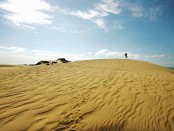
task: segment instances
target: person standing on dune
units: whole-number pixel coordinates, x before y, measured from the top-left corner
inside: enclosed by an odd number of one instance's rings
[[[127,59],[128,58],[127,51],[125,54],[125,59]]]

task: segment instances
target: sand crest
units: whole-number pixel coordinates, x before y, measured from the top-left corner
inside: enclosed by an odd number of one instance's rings
[[[141,61],[125,60],[91,60],[89,61],[82,61],[63,64],[59,64],[44,66],[45,65],[29,67],[10,67],[0,68],[0,131],[9,131],[26,130],[30,131],[41,130],[50,131],[48,130],[65,131],[114,131],[121,130],[152,131],[174,131],[174,73],[170,70],[156,65]]]

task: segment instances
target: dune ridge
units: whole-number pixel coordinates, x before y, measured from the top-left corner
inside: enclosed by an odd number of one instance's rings
[[[147,62],[130,60],[89,60],[87,61],[81,61],[64,64],[59,64],[47,66],[22,67],[18,67],[12,71],[8,70],[3,71],[3,68],[0,68],[0,131],[25,130],[29,131],[39,130],[72,131],[120,131],[124,130],[149,131],[174,131],[174,80],[174,75],[171,70]]]

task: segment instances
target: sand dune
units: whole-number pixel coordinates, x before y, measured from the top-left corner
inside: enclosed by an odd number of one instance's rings
[[[93,60],[89,61],[82,61],[63,64],[59,64],[47,66],[21,67],[16,67],[11,70],[4,70],[4,68],[0,68],[0,131],[11,131],[24,130],[33,131],[37,130],[76,131],[115,131],[119,130],[154,131],[174,131],[174,74],[168,69],[155,65],[146,62],[129,60]]]

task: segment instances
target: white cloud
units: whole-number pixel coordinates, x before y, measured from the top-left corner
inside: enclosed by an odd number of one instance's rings
[[[103,17],[109,15],[106,13],[102,13],[96,10],[82,11],[78,10],[76,11],[70,12],[71,15],[77,16],[83,19],[91,21],[91,22],[96,24],[99,28],[104,29],[106,28],[105,21],[103,18]]]
[[[103,0],[102,2],[96,5],[94,9],[92,9],[85,11],[81,11],[79,10],[70,12],[69,14],[76,16],[77,16],[83,19],[88,20],[96,24],[100,29],[104,29],[106,32],[107,28],[106,21],[104,20],[104,16],[105,17],[111,14],[120,14],[121,12],[120,3],[113,0]]]
[[[169,59],[174,59],[174,56],[164,56],[167,57]]]
[[[98,11],[103,13],[104,14],[110,13],[115,14],[120,14],[121,11],[120,4],[118,1],[110,0],[103,0],[103,2],[98,4],[97,6],[96,4],[96,10],[98,10]]]
[[[142,6],[137,5],[133,5],[129,7],[128,6],[128,10],[130,10],[132,16],[135,17],[142,17],[143,15],[142,9],[143,10]]]
[[[145,55],[145,58],[164,58],[166,56],[163,54],[159,54],[161,55],[154,54],[156,55]]]
[[[103,49],[98,51],[94,54],[99,55],[106,58],[124,58],[124,56],[125,52],[114,51],[110,51],[107,49]],[[138,58],[142,55],[139,54],[137,54],[129,53],[128,51],[128,57],[131,58]]]
[[[2,49],[7,50],[9,50],[17,52],[23,52],[29,50],[26,48],[21,48],[13,46],[7,47],[3,46],[0,46],[0,49],[4,50]]]
[[[119,3],[118,3],[113,0],[103,0],[102,3],[97,4],[94,9],[91,9],[87,11],[81,11],[79,10],[70,12],[71,15],[74,15],[84,19],[91,20],[91,19],[104,17],[109,15],[109,13],[116,14],[120,14],[121,10],[119,6]]]
[[[156,21],[157,19],[161,14],[161,7],[159,6],[155,6],[157,7],[151,7],[147,13],[147,16],[150,17],[151,22],[152,21]]]
[[[31,63],[35,63],[41,60],[54,60],[61,57],[67,58],[69,60],[79,60],[94,59],[113,58],[124,58],[124,54],[125,52],[110,51],[107,49],[103,49],[96,52],[90,52],[74,53],[70,53],[57,51],[41,50],[33,50],[25,48],[17,47],[11,46],[13,47],[0,46],[0,55],[1,65],[2,63],[7,64],[20,64],[24,63],[28,64]],[[138,54],[134,54],[128,53],[128,56],[131,58],[138,58],[139,56]],[[13,60],[15,61],[12,61]]]
[[[65,27],[61,25],[62,26],[55,26],[52,28],[58,31],[63,32],[65,33],[66,31]]]
[[[70,53],[57,51],[41,50],[33,50],[25,48],[17,47],[11,46],[13,47],[0,46],[0,63],[3,64],[28,64],[35,63],[41,60],[54,60],[58,58],[65,58],[69,60],[81,60],[90,59],[94,59],[95,57],[91,52],[83,53]]]
[[[107,29],[105,19],[104,21],[103,17],[109,15],[105,12],[100,12],[96,10],[92,10],[84,11],[77,10],[77,11],[70,12],[71,15],[77,16],[83,19],[91,21],[91,22],[96,24],[100,29],[102,29],[106,30]]]
[[[118,1],[112,0],[101,0],[103,1],[95,5],[93,9],[90,9],[86,11],[78,10],[70,12],[69,14],[79,17],[83,19],[88,20],[96,24],[100,29],[104,29],[106,32],[109,28],[109,25],[107,25],[105,18],[110,15],[112,14],[115,15],[119,15],[125,11],[125,10],[129,12],[133,17],[139,17],[143,16],[143,7],[135,3],[133,4],[126,1],[116,0]],[[121,29],[123,28],[121,24],[117,21],[112,25],[112,29],[122,30]]]
[[[25,48],[13,47],[4,48],[6,47],[3,48],[6,49],[12,50],[16,52],[24,52],[28,50],[28,49]]]
[[[24,48],[12,46],[10,47],[4,46],[0,46],[0,64],[25,64],[35,63],[41,60],[54,60],[61,57],[62,59],[62,57],[72,61],[77,60],[97,59],[101,59],[105,58],[107,59],[118,58],[123,59],[125,58],[124,54],[126,53],[122,51],[111,51],[107,49],[102,49],[95,52],[89,52],[75,53],[71,53],[58,51],[40,50],[35,50]],[[150,58],[154,58],[158,60],[167,56],[163,55],[146,55],[127,52],[128,54],[128,58],[133,59],[142,59],[150,61],[153,60]],[[173,56],[171,56],[170,59],[173,59]]]
[[[5,47],[1,46],[0,45],[0,49],[7,49]]]
[[[95,19],[97,20],[92,20],[92,22],[96,24],[99,28],[104,29],[106,32],[107,30],[106,24],[105,20],[101,19]]]
[[[3,2],[0,2],[0,9],[3,9],[7,11],[3,16],[6,20],[10,21],[16,25],[18,26],[32,24],[51,24],[52,21],[51,20],[52,16],[51,16],[47,13],[44,11],[54,11],[51,9],[53,9],[50,5],[50,4],[43,0],[7,0]]]
[[[112,0],[104,0],[100,3],[96,4],[94,9],[91,10],[91,9],[87,11],[81,11],[79,10],[71,12],[70,14],[73,15],[80,17],[84,19],[88,19],[89,20],[95,18],[105,17],[110,15],[111,14],[119,15],[120,14],[123,12],[125,11],[123,10],[128,10],[134,18],[135,17],[139,17],[143,16],[143,7],[136,3],[132,3],[134,4],[125,1],[117,0],[118,1]]]
[[[138,54],[128,53],[128,55],[130,58],[134,58],[137,59],[141,57],[142,55],[143,54]]]
[[[124,58],[124,56],[125,52],[117,51],[111,51],[107,49],[103,49],[98,51],[95,53],[95,55],[107,58]],[[145,58],[153,58],[158,59],[166,57],[164,54],[157,54],[149,55],[139,54],[135,53],[127,52],[128,53],[128,57],[131,58],[135,59],[142,58],[142,59]]]
[[[114,21],[113,24],[113,29],[119,30],[123,29],[122,25],[117,21]]]
[[[111,15],[124,16],[128,16],[124,14],[126,14],[130,15],[135,18],[139,18],[141,17],[150,19],[151,21],[155,21],[161,15],[162,11],[162,6],[158,5],[155,5],[156,2],[155,1],[151,8],[144,7],[142,3],[143,2],[129,2],[125,0],[102,0],[102,1],[94,6],[94,8],[87,10],[78,10],[70,12],[69,14],[79,17],[83,19],[88,20],[96,24],[99,28],[105,30],[106,32],[109,28],[110,29],[111,24],[107,24],[107,16]],[[117,21],[116,23],[112,25],[112,29],[116,29],[119,30],[123,29],[123,26]]]
[[[70,12],[71,15],[74,15],[79,17],[83,19],[90,20],[94,18],[96,18],[104,16],[103,14],[99,14],[101,13],[95,10],[83,11],[78,10],[76,11]]]
[[[102,55],[107,53],[109,51],[107,49],[103,49],[98,51],[97,50],[96,55]]]
[[[101,55],[99,56],[110,58],[114,57],[121,58],[119,57],[124,56],[124,52],[110,51],[107,49],[104,49],[100,50],[95,53],[97,55]]]
[[[59,32],[66,33],[76,34],[81,33],[88,33],[91,29],[92,28],[88,28],[84,27],[82,31],[81,28],[82,27],[77,27],[74,25],[75,26],[63,25],[56,25],[58,26],[54,26],[51,28]]]

